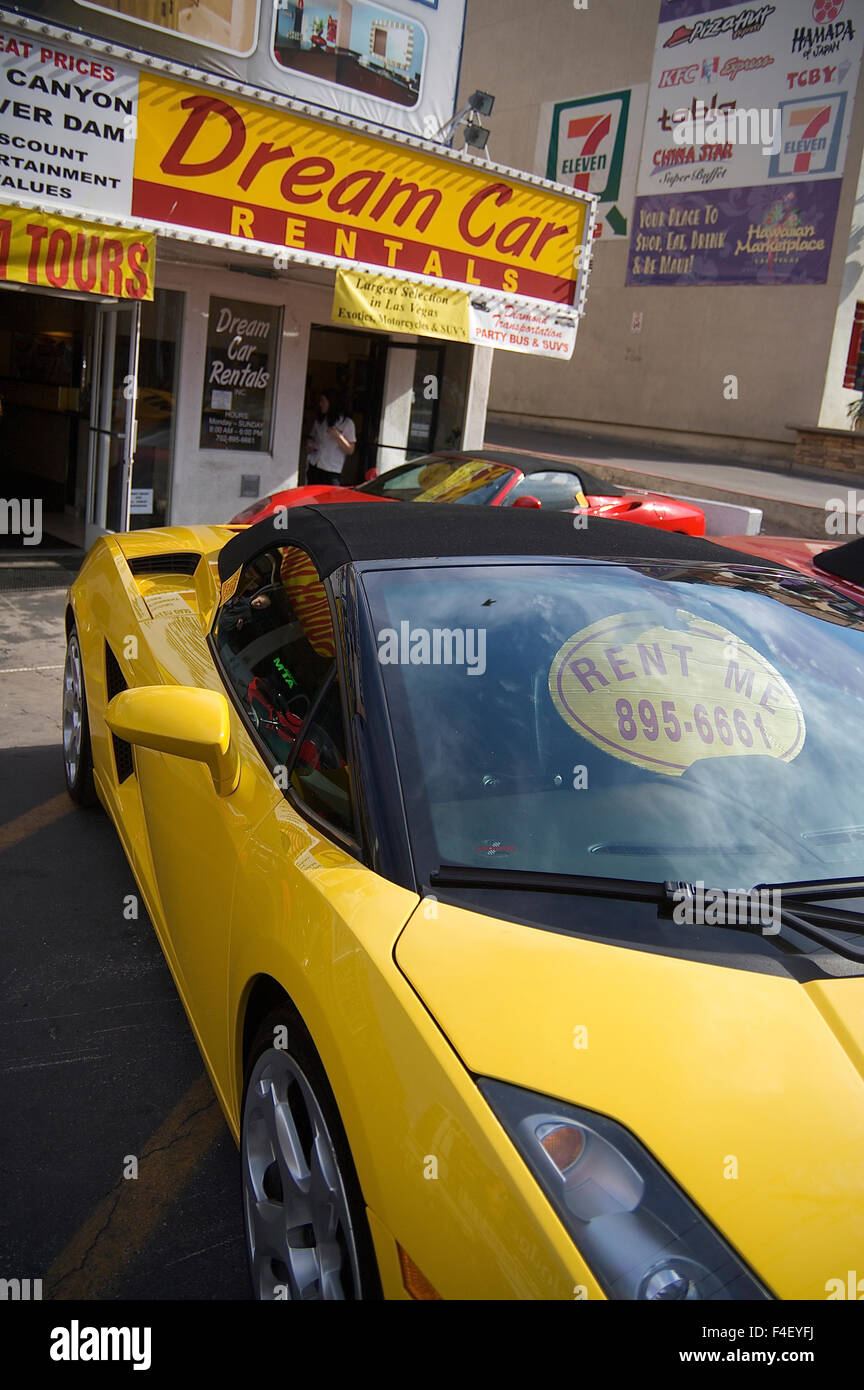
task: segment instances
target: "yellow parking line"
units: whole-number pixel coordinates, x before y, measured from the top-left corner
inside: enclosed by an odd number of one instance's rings
[[[120,1177],[111,1192],[101,1201],[49,1269],[46,1278],[46,1296],[59,1300],[100,1299],[108,1295],[122,1270],[143,1249],[152,1231],[163,1219],[167,1211],[225,1124],[207,1076],[202,1074],[138,1153],[138,1179]]]
[[[42,665],[20,668],[4,668],[0,669],[0,675],[26,673],[49,670],[63,670],[65,665],[61,664]]]
[[[58,820],[75,808],[69,796],[65,792],[59,794],[31,810],[12,820],[0,825],[0,852],[16,845],[38,831]]]

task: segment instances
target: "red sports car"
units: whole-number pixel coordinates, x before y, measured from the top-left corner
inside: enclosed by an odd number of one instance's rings
[[[859,602],[864,602],[864,538],[856,538],[846,543],[831,541],[768,536],[727,536],[710,538],[719,545],[753,554],[763,559],[772,560],[828,583]]]
[[[705,517],[699,507],[660,494],[627,492],[610,483],[596,479],[576,464],[495,450],[430,454],[388,471],[354,488],[318,484],[278,491],[261,498],[232,518],[232,524],[254,524],[282,507],[356,501],[396,501],[441,502],[563,510],[640,523],[668,531],[700,536],[705,534]]]

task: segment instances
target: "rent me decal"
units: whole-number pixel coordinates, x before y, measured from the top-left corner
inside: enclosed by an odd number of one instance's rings
[[[653,615],[626,612],[605,618],[574,634],[558,650],[550,667],[548,687],[557,711],[572,729],[613,757],[668,775],[679,776],[698,759],[761,754],[789,763],[804,747],[805,721],[795,693],[771,663],[727,629],[678,610],[674,629],[658,625]]]
[[[230,100],[154,76],[141,76],[139,100],[139,135],[135,159],[133,209],[136,215],[292,249],[517,293],[554,302],[573,303],[586,221],[586,201],[520,184],[469,166],[288,112],[274,112],[232,96]]]

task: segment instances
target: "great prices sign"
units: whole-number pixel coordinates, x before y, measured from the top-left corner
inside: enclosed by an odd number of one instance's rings
[[[138,125],[132,213],[137,216],[320,255],[565,304],[574,303],[589,203],[575,191],[571,197],[338,126],[142,73],[139,84]]]

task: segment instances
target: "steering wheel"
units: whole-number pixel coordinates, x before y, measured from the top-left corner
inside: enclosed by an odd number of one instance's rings
[[[318,758],[319,766],[322,771],[336,771],[344,765],[344,760],[333,740],[322,726],[313,722],[306,731],[303,743],[311,744]],[[300,755],[302,758],[302,746]]]

